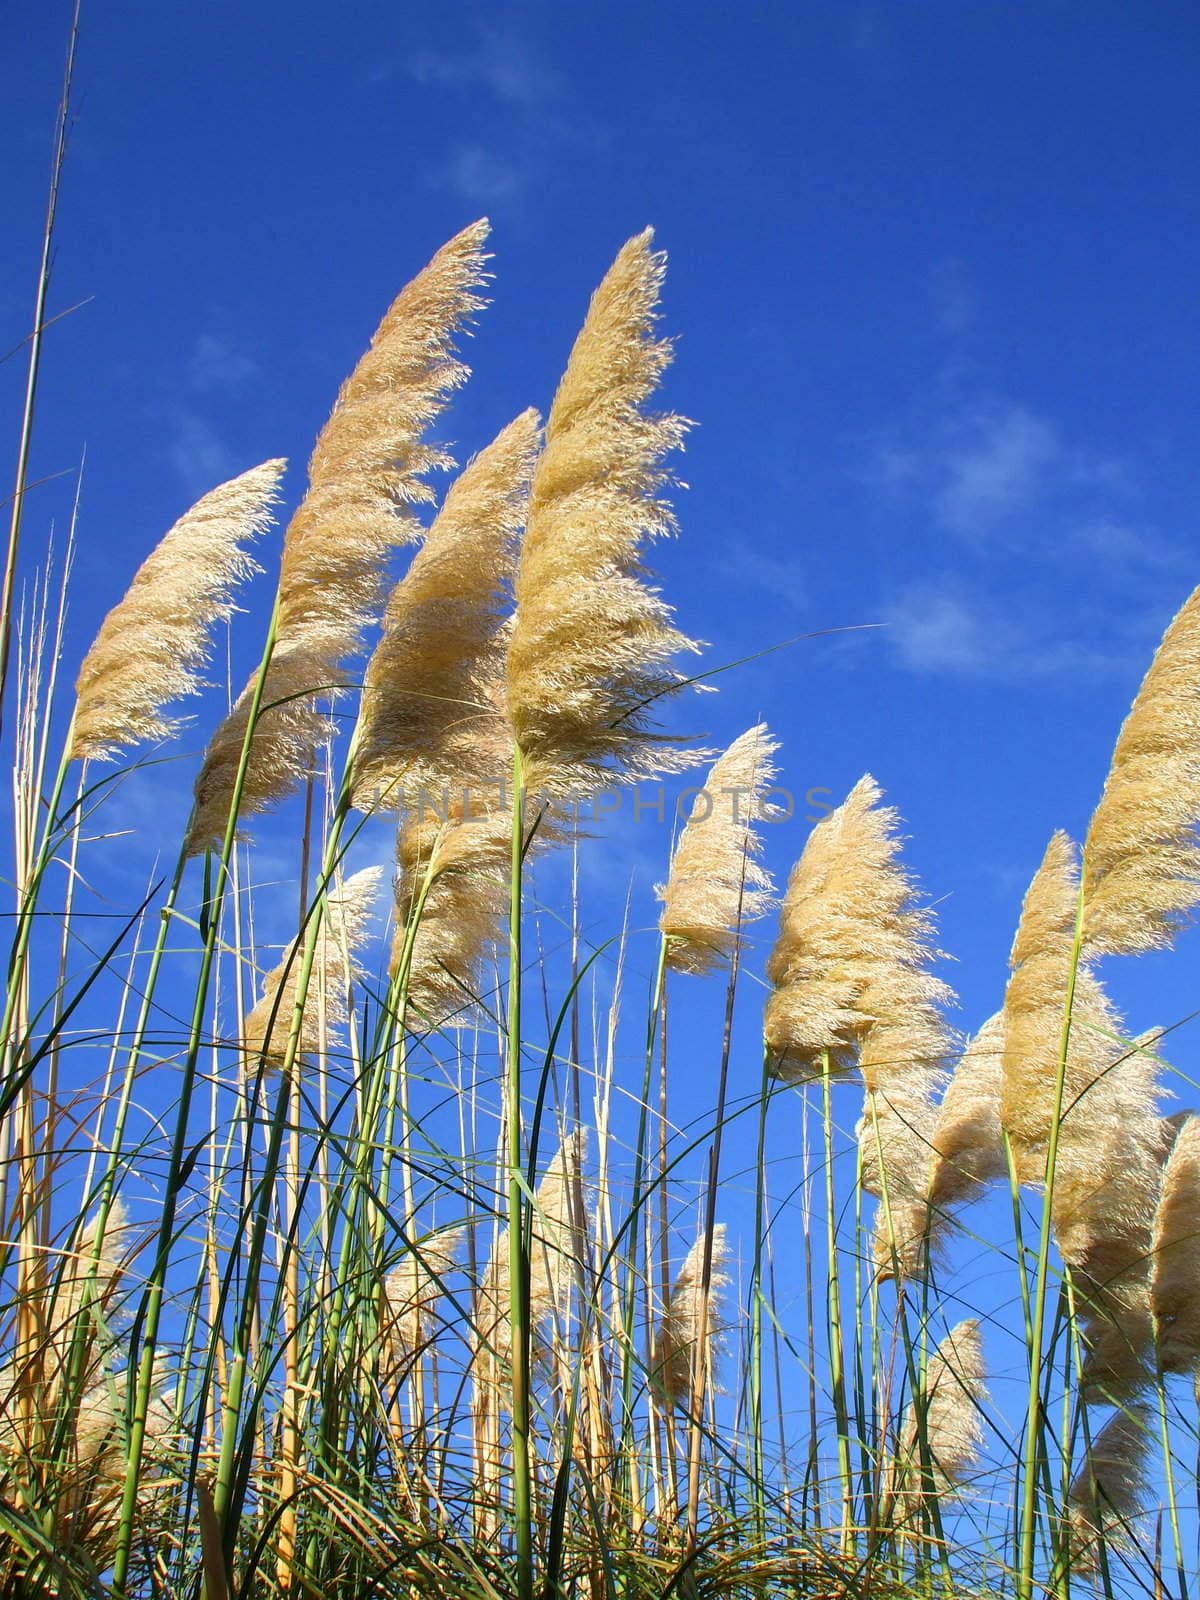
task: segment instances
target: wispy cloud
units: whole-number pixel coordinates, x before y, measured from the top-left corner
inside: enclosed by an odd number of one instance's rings
[[[170,409],[171,429],[167,449],[168,456],[188,492],[197,497],[232,476],[237,470],[237,459],[211,422],[192,407],[177,405]]]
[[[452,54],[426,50],[417,51],[406,63],[408,75],[420,84],[462,89],[483,88],[502,103],[525,110],[540,107],[559,96],[565,88],[561,76],[532,50],[528,41],[481,21],[478,30],[478,41],[474,48]]]
[[[473,204],[496,206],[517,199],[527,188],[530,174],[515,163],[477,144],[467,144],[459,147],[450,159],[434,172],[435,181],[449,188]]]
[[[257,361],[246,351],[237,347],[229,338],[203,331],[197,338],[187,369],[188,382],[195,391],[203,393],[215,391],[240,389],[260,375],[261,370]]]
[[[745,588],[757,590],[769,596],[776,605],[791,608],[799,607],[807,597],[807,588],[799,561],[775,557],[742,538],[734,538],[714,566],[724,579]]]
[[[1034,679],[1067,678],[1081,684],[1123,674],[1145,653],[1141,635],[1161,620],[1136,611],[1119,620],[1104,618],[1103,609],[1081,601],[1074,616],[1065,616],[1062,606],[1032,604],[1028,594],[975,590],[956,574],[914,581],[901,588],[884,607],[885,636],[902,668],[921,674],[946,674],[1003,682],[1026,682]]]

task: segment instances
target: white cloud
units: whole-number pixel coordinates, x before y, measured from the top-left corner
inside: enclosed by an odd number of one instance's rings
[[[516,199],[527,187],[528,175],[515,164],[477,144],[469,144],[460,147],[448,163],[442,167],[436,177],[440,182],[472,203],[494,205]]]
[[[202,332],[197,339],[188,367],[188,380],[191,387],[200,392],[238,388],[259,375],[261,370],[257,361],[226,338]]]
[[[800,606],[807,598],[807,590],[799,562],[770,555],[743,538],[735,538],[729,542],[728,550],[715,565],[723,577],[745,587],[765,591],[777,604],[793,608]]]
[[[949,674],[1001,681],[1023,681],[1059,677],[1090,681],[1126,670],[1129,640],[1105,632],[1090,613],[1075,618],[1080,636],[1072,637],[1066,632],[1061,607],[1032,608],[1025,597],[1011,594],[1003,599],[972,594],[959,579],[931,579],[914,582],[902,588],[884,608],[885,634],[902,667],[921,674]]]
[[[427,50],[417,52],[405,63],[408,74],[422,85],[436,85],[462,90],[482,87],[503,103],[525,110],[539,106],[563,93],[562,80],[548,65],[539,59],[529,45],[515,36],[481,23],[479,30],[479,43],[474,49],[451,55]]]
[[[1030,507],[1046,489],[1052,470],[1062,462],[1063,451],[1056,429],[1048,422],[1019,406],[1011,406],[972,420],[961,443],[946,446],[934,464],[938,481],[933,504],[942,523],[953,531],[972,534],[987,532],[994,524]]]
[[[168,456],[188,491],[197,497],[231,477],[237,471],[237,462],[232,452],[208,420],[189,408],[178,406],[171,411],[172,433],[168,446]]]

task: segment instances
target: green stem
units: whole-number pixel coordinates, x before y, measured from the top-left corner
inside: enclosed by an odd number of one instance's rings
[[[1083,940],[1083,890],[1079,890],[1055,1080],[1053,1114],[1048,1132],[1043,1201],[1029,1334],[1029,1378],[1020,1507],[1020,1544],[1016,1591],[1017,1600],[1033,1600],[1037,1521],[1037,1475],[1042,1412],[1042,1353],[1049,1268],[1054,1180],[1064,1099],[1073,1005]]]
[[[514,746],[510,875],[507,1019],[507,1149],[508,1165],[507,1210],[510,1288],[511,1370],[511,1419],[518,1600],[533,1600],[534,1586],[531,1492],[529,1361],[529,1261],[525,1235],[524,1159],[521,1084],[521,927],[524,838],[523,819],[525,795],[522,756],[519,746]]]

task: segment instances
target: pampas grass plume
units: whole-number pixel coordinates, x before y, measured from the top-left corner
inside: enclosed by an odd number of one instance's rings
[[[1189,1115],[1179,1131],[1165,1166],[1153,1228],[1151,1294],[1159,1362],[1166,1373],[1190,1373],[1200,1361],[1200,1117]]]
[[[1169,947],[1200,899],[1200,588],[1194,591],[1169,626],[1118,737],[1105,787],[1087,834],[1084,853],[1085,935],[1090,949],[1099,953],[1132,953]]]
[[[354,782],[355,804],[418,807],[452,790],[469,789],[476,809],[505,780],[510,764],[510,743],[502,706],[505,631],[501,612],[515,571],[516,547],[538,444],[541,419],[530,409],[507,426],[468,466],[450,489],[421,549],[389,599],[380,640],[365,674]]]
[[[309,489],[287,528],[280,571],[277,645],[267,672],[241,793],[241,816],[260,812],[292,792],[311,772],[316,751],[329,730],[313,699],[346,684],[345,662],[360,649],[363,632],[382,604],[390,552],[419,538],[422,528],[411,507],[432,498],[423,476],[450,463],[444,452],[424,442],[423,435],[468,371],[453,355],[453,335],[481,303],[475,291],[482,281],[487,223],[481,220],[450,240],[393,302],[364,357],[344,384],[309,461]],[[194,854],[223,840],[258,680],[256,672],[211,742],[196,783],[195,806],[186,848]]]
[[[138,570],[124,598],[108,614],[82,664],[77,680],[71,754],[74,758],[110,758],[123,748],[168,738],[180,724],[163,712],[168,704],[202,690],[201,670],[209,657],[211,628],[233,612],[232,589],[257,568],[243,546],[269,526],[285,461],[271,460],[217,487],[201,498],[168,532]]]
[[[801,1083],[819,1075],[826,1052],[835,1075],[860,1066],[869,1035],[887,1027],[868,1057],[869,1088],[881,1088],[918,1066],[940,1066],[950,1046],[936,1009],[952,998],[950,989],[926,969],[934,956],[932,914],[919,903],[915,882],[899,861],[898,814],[882,804],[880,788],[868,774],[857,783],[844,803],[814,828],[782,898],[779,936],[766,968],[772,988],[764,1018],[765,1038],[775,1076]]]
[[[371,867],[354,874],[328,896],[320,928],[302,1014],[296,1058],[320,1052],[324,1036],[323,1025],[346,1021],[348,988],[356,972],[356,952],[364,941],[382,873],[381,868]],[[265,977],[262,996],[245,1020],[242,1044],[249,1060],[259,1057],[273,1066],[284,1065],[299,991],[304,937],[303,931],[279,964]]]
[[[772,879],[757,858],[762,842],[753,824],[764,819],[765,796],[777,772],[771,759],[778,747],[762,722],[739,736],[716,761],[696,798],[671,862],[667,885],[659,892],[664,905],[658,926],[667,939],[666,965],[681,972],[703,976],[730,959],[742,925],[763,916],[772,904]]]
[[[656,305],[665,265],[648,229],[626,243],[595,293],[548,416],[545,448],[535,473],[517,584],[518,613],[508,656],[507,697],[512,726],[524,760],[528,790],[550,796],[591,794],[617,777],[633,780],[680,769],[692,760],[652,726],[647,708],[683,682],[669,663],[679,652],[696,648],[673,626],[672,612],[644,580],[640,551],[645,539],[673,531],[675,519],[660,493],[666,481],[661,458],[681,443],[686,425],[677,415],[651,415],[643,409],[670,358],[670,345],[654,336]]]
[[[651,1373],[670,1403],[691,1411],[694,1402],[695,1360],[701,1328],[703,1303],[703,1271],[706,1235],[702,1233],[693,1243],[674,1280],[665,1311],[658,1329],[651,1358]],[[706,1320],[707,1334],[706,1368],[712,1374],[716,1355],[725,1330],[724,1296],[732,1281],[727,1269],[728,1255],[725,1224],[715,1224],[712,1233],[711,1268]]]

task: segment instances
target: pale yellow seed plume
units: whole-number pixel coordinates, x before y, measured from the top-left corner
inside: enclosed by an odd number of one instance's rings
[[[667,966],[674,970],[701,976],[731,959],[741,926],[763,916],[772,904],[773,880],[757,858],[762,844],[754,824],[770,818],[765,797],[777,773],[771,759],[778,747],[763,723],[740,735],[716,761],[695,800],[671,862],[667,885],[658,891],[664,903],[659,925],[667,940]]]
[[[1053,1115],[1056,1076],[1067,997],[1078,896],[1078,872],[1074,847],[1067,835],[1056,831],[1025,896],[1010,961],[1011,972],[1005,998],[1000,1116],[1011,1143],[1018,1173],[1023,1182],[1039,1182],[1044,1175],[1046,1141]],[[1071,1038],[1078,1057],[1094,1058],[1096,1033],[1110,1022],[1098,990],[1078,993]],[[1100,1007],[1094,1018],[1087,1011],[1089,997]]]
[[[124,598],[109,612],[83,662],[77,680],[71,756],[103,760],[134,744],[167,739],[180,727],[180,720],[165,715],[166,705],[203,689],[202,671],[209,657],[211,627],[233,613],[232,589],[257,568],[243,546],[269,526],[285,461],[272,459],[205,494],[173,527],[139,568]]]
[[[683,681],[670,663],[679,652],[696,648],[674,627],[671,610],[646,583],[640,550],[646,539],[673,531],[674,516],[660,494],[668,478],[659,463],[682,440],[686,425],[678,416],[649,414],[643,409],[670,358],[670,346],[653,333],[665,261],[648,230],[624,245],[591,302],[548,417],[545,448],[535,473],[517,584],[518,611],[508,657],[507,698],[512,727],[523,755],[529,791],[557,797],[593,793],[615,778],[633,780],[683,768],[692,759],[653,726],[653,704]]]
[[[99,1252],[95,1249],[99,1236],[99,1216],[94,1216],[85,1223],[74,1249],[63,1262],[55,1293],[54,1322],[64,1327],[66,1339],[70,1343],[70,1325],[85,1305],[93,1304],[101,1308],[108,1306],[120,1285],[137,1232],[136,1225],[130,1221],[124,1201],[117,1197],[110,1207]]]
[[[881,1277],[893,1277],[897,1264],[904,1276],[915,1276],[923,1267],[926,1252],[935,1252],[954,1208],[975,1199],[988,1181],[1008,1176],[999,1112],[1004,1029],[1002,1012],[989,1020],[961,1054],[940,1104],[935,1108],[922,1092],[931,1086],[929,1078],[919,1074],[912,1085],[918,1098],[911,1108],[895,1105],[894,1093],[881,1120],[895,1142],[888,1164],[890,1207],[879,1206],[873,1251]],[[864,1176],[873,1177],[871,1142],[863,1138]],[[908,1174],[928,1174],[928,1193],[916,1193]]]
[[[1116,1399],[1134,1393],[1146,1378],[1145,1360],[1150,1338],[1149,1266],[1150,1232],[1164,1151],[1164,1126],[1157,1115],[1158,1065],[1146,1041],[1129,1042],[1124,1023],[1091,970],[1082,964],[1075,978],[1051,1212],[1057,1244],[1071,1270],[1084,1327],[1086,1386]],[[1044,1180],[1068,994],[1078,894],[1074,849],[1065,835],[1055,834],[1027,894],[1014,947],[1006,1004],[1000,1113],[1021,1182],[1037,1185]]]
[[[982,1346],[978,1321],[970,1318],[956,1325],[939,1344],[927,1366],[922,1407],[910,1402],[901,1428],[898,1477],[902,1490],[903,1520],[911,1522],[917,1516],[923,1492],[940,1494],[963,1484],[978,1467],[984,1441],[983,1410],[987,1398]],[[921,1448],[922,1409],[932,1486],[926,1484]]]
[[[406,1252],[399,1265],[388,1275],[385,1286],[385,1330],[394,1363],[400,1367],[409,1364],[435,1332],[434,1309],[443,1292],[443,1280],[455,1270],[463,1236],[462,1229],[444,1231],[421,1240],[416,1248]]]
[[[367,935],[369,921],[382,875],[381,868],[366,868],[347,879],[341,887],[328,896],[317,939],[301,1020],[296,1059],[321,1051],[324,1027],[346,1021],[348,989],[357,972],[356,956]],[[259,1057],[275,1067],[284,1064],[298,996],[306,934],[302,931],[283,959],[264,979],[263,995],[246,1019],[242,1044],[250,1066]]]
[[[1151,1294],[1159,1361],[1164,1372],[1193,1373],[1200,1362],[1200,1117],[1189,1115],[1178,1133],[1165,1168],[1154,1223],[1152,1246]]]
[[[572,1288],[587,1248],[587,1218],[578,1214],[587,1144],[586,1130],[578,1129],[565,1135],[536,1188],[531,1221],[529,1324],[537,1350],[540,1330],[553,1318],[561,1325],[567,1316]],[[511,1359],[510,1287],[508,1232],[503,1230],[480,1282],[476,1312],[476,1328],[480,1349],[504,1365]]]
[[[1168,947],[1200,900],[1200,588],[1194,591],[1169,626],[1120,733],[1102,796],[1085,840],[1085,934],[1090,950],[1106,953],[1131,953]]]
[[[673,1283],[667,1306],[657,1332],[651,1358],[651,1377],[670,1403],[691,1410],[693,1406],[697,1348],[703,1320],[707,1333],[704,1365],[711,1380],[727,1326],[724,1298],[731,1281],[727,1268],[728,1256],[725,1224],[715,1224],[712,1233],[710,1284],[706,1318],[703,1314],[703,1275],[706,1235],[702,1233],[691,1247]]]
[[[1147,1492],[1147,1468],[1150,1451],[1155,1442],[1149,1412],[1144,1406],[1137,1405],[1119,1408],[1099,1434],[1071,1486],[1068,1511],[1073,1562],[1080,1571],[1095,1571],[1099,1563],[1099,1542],[1101,1534],[1109,1544],[1126,1545],[1133,1539],[1135,1521],[1141,1512]]]
[[[419,540],[422,528],[411,507],[433,497],[424,475],[450,463],[446,453],[424,441],[424,434],[468,372],[452,351],[455,333],[479,306],[487,223],[479,221],[448,242],[393,302],[363,359],[343,385],[333,411],[317,441],[309,466],[309,489],[287,528],[280,571],[277,649],[263,685],[263,710],[254,730],[239,812],[248,817],[283,798],[308,776],[328,727],[311,702],[347,682],[346,662],[360,649],[364,630],[377,616],[386,587],[388,558],[396,548]],[[196,784],[196,807],[187,841],[192,854],[222,841],[255,690],[256,673],[211,742]]]
[[[393,978],[398,974],[406,948],[410,948],[406,996],[410,1027],[426,1030],[474,1025],[494,986],[483,978],[490,949],[500,937],[508,908],[512,818],[509,810],[463,819],[452,817],[445,823],[419,816],[406,823],[400,832],[395,890],[395,923],[390,968]]]
[[[951,1050],[951,1039],[937,1009],[953,999],[950,988],[926,969],[934,957],[932,913],[919,903],[917,885],[899,861],[898,814],[880,803],[881,791],[872,778],[865,775],[838,809],[816,826],[790,878],[781,909],[780,932],[766,970],[772,987],[763,1022],[773,1075],[794,1083],[819,1077],[825,1052],[836,1075],[862,1065],[868,1089],[895,1093],[898,1080],[937,1074]],[[864,1049],[872,1032],[877,1039],[864,1060]]]
[[[1004,1043],[1004,1016],[1002,1011],[990,1018],[970,1041],[954,1069],[934,1121],[932,1139],[935,1154],[929,1201],[936,1225],[953,1208],[975,1199],[987,1183],[1007,1176],[1008,1168],[1003,1143],[1000,1109]]]
[[[529,483],[537,450],[540,422],[535,410],[523,413],[467,466],[448,494],[424,544],[390,598],[379,643],[368,666],[364,683],[354,787],[355,804],[365,807],[373,802],[389,809],[437,804],[442,795],[467,789],[479,811],[507,780],[511,763],[510,740],[501,702],[506,638],[503,610],[515,572],[517,536],[523,524]]]

